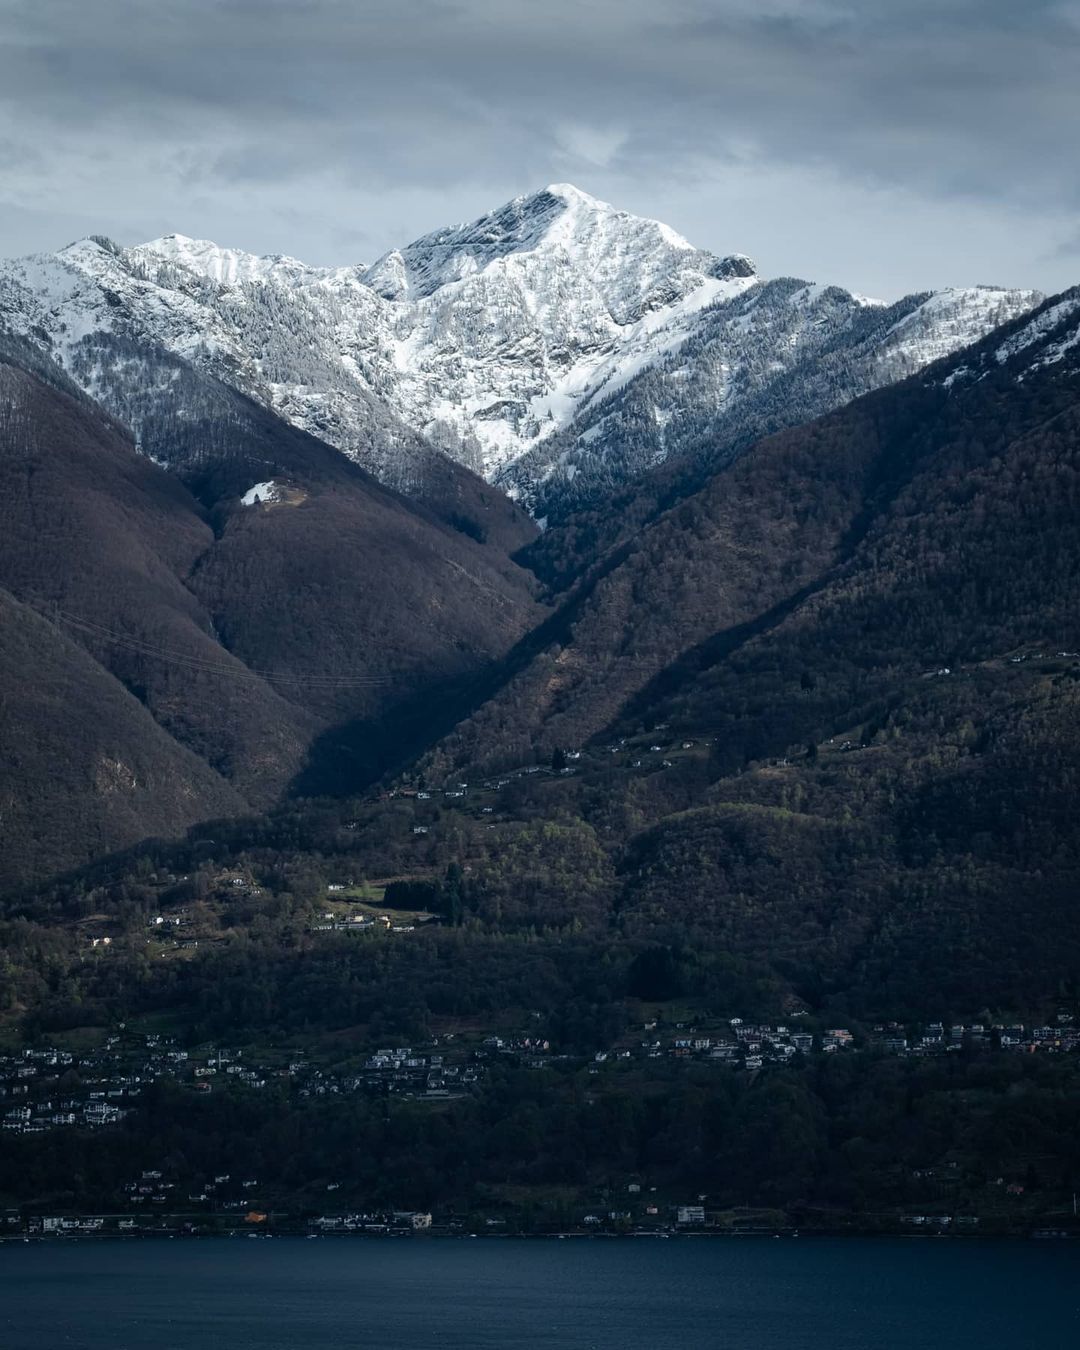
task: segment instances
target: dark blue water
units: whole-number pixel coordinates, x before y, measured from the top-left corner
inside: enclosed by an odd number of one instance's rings
[[[110,1241],[0,1246],[0,1345],[3,1350],[245,1350],[385,1350],[429,1346],[446,1350],[521,1347],[632,1350],[1027,1350],[1067,1350],[1080,1345],[1080,1243],[820,1240],[392,1241],[274,1239],[137,1242]]]

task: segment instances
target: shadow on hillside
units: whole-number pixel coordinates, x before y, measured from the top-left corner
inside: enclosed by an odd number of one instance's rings
[[[399,771],[450,730],[499,681],[490,670],[480,677],[473,675],[445,682],[437,691],[428,688],[411,696],[376,718],[359,718],[333,726],[314,739],[304,766],[287,787],[284,798],[345,797],[361,793],[393,773]]]
[[[613,551],[584,579],[562,605],[516,643],[501,661],[493,662],[478,673],[418,692],[376,719],[359,719],[327,729],[312,745],[304,768],[289,785],[285,797],[346,796],[360,792],[408,766],[484,705],[551,644],[564,640],[599,582],[624,561],[632,545],[626,544]]]

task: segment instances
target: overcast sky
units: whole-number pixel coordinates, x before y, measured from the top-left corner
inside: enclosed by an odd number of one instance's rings
[[[749,253],[766,275],[795,274],[891,298],[906,290],[983,281],[1055,289],[1080,282],[1080,0],[0,0],[0,255],[51,249],[93,231],[129,244],[175,230],[260,252],[285,252],[319,263],[364,262],[437,226],[469,218],[551,181],[568,181],[630,210],[664,219],[703,248]]]

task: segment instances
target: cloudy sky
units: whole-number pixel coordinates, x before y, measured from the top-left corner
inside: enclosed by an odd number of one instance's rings
[[[767,275],[798,274],[889,297],[914,288],[985,281],[1057,289],[1080,281],[1080,0],[167,0],[0,0],[0,255],[52,248],[93,231],[131,243],[175,230],[262,252],[286,252],[320,263],[363,262],[438,225],[465,219],[551,181],[568,181],[629,209],[666,220],[702,247],[750,253]]]

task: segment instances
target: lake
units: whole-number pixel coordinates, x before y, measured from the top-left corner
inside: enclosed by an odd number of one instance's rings
[[[844,1239],[392,1240],[275,1238],[141,1241],[108,1240],[0,1245],[0,1345],[5,1350],[244,1350],[390,1350],[427,1346],[448,1350],[511,1347],[637,1350],[996,1350],[1054,1350],[1080,1344],[1080,1242]]]

